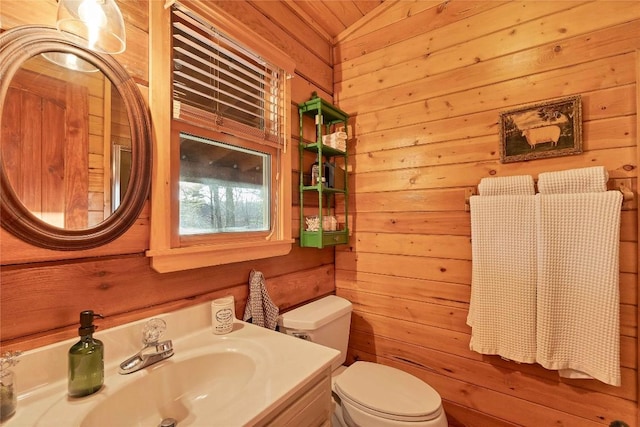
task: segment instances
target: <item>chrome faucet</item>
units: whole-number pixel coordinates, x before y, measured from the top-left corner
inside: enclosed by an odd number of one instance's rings
[[[166,323],[161,319],[155,318],[148,321],[145,325],[142,333],[143,337],[142,340],[144,347],[137,353],[120,364],[119,374],[129,374],[137,371],[173,356],[174,353],[171,339],[159,342],[159,339],[166,329]]]

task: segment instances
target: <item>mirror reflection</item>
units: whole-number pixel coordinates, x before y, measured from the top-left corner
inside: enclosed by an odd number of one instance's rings
[[[2,117],[1,154],[4,169],[12,189],[21,202],[33,215],[49,224],[63,229],[78,230],[92,227],[105,221],[118,207],[126,191],[131,170],[131,129],[125,105],[120,94],[106,76],[97,69],[93,72],[75,71],[55,64],[38,55],[26,60],[13,77],[5,98]]]

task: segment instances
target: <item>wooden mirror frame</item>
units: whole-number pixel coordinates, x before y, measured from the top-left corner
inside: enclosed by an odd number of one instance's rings
[[[119,208],[102,222],[95,226],[83,229],[64,229],[49,224],[34,216],[24,205],[14,191],[5,171],[3,159],[0,151],[0,221],[3,228],[24,241],[39,247],[55,250],[83,250],[97,247],[112,241],[124,233],[137,219],[147,200],[151,179],[151,161],[152,134],[149,113],[145,102],[134,80],[122,66],[112,57],[91,51],[84,47],[80,39],[51,27],[27,25],[14,28],[0,34],[0,124],[3,116],[4,102],[13,77],[25,61],[40,54],[53,51],[73,54],[80,58],[93,64],[110,80],[123,99],[131,129],[132,157],[131,175],[129,186]]]

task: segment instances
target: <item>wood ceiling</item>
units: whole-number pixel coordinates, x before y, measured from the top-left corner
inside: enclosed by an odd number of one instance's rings
[[[311,26],[328,40],[332,39],[381,4],[385,0],[285,0],[286,5]]]

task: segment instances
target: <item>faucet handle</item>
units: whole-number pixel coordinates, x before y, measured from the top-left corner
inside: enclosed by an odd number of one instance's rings
[[[150,345],[157,342],[162,334],[165,332],[167,326],[165,321],[161,319],[157,318],[153,318],[148,321],[145,325],[142,332],[143,337],[142,340],[143,344]]]

